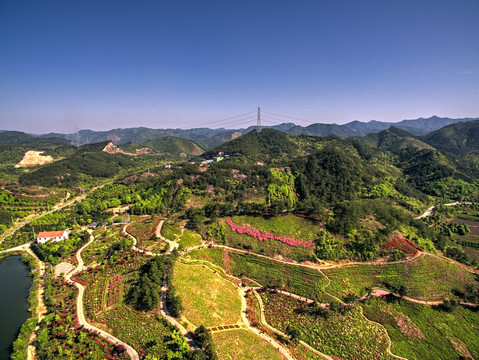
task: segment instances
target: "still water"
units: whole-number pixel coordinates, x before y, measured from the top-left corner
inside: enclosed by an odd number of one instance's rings
[[[10,256],[0,261],[0,360],[9,359],[11,352],[11,346],[15,339],[23,323],[29,318],[28,305],[28,300],[29,292],[32,282],[29,276],[29,269],[23,264],[20,256]]]

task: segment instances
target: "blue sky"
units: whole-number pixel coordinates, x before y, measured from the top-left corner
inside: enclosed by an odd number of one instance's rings
[[[0,129],[25,131],[34,133],[73,132],[75,128],[101,130],[123,127],[184,128],[207,126],[243,127],[254,124],[255,108],[300,119],[296,123],[307,126],[310,122],[345,123],[354,120],[397,121],[435,115],[446,117],[479,117],[479,0],[325,1],[192,0],[146,1],[0,0]],[[284,118],[264,114],[264,125],[281,122]],[[250,111],[248,116],[220,121]]]

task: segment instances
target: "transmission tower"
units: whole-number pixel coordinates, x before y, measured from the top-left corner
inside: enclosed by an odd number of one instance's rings
[[[260,108],[258,105],[257,114],[257,126],[259,130],[260,132],[262,128],[261,121],[261,113]]]
[[[80,139],[80,135],[78,125],[75,129],[75,145],[78,149],[80,147],[81,143]]]

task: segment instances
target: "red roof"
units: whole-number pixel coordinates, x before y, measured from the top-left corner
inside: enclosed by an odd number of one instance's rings
[[[59,237],[63,236],[65,231],[52,231],[48,232],[42,232],[38,233],[37,238],[54,237]]]

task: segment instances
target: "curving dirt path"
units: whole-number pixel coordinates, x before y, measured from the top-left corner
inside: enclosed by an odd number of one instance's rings
[[[436,206],[432,206],[428,208],[424,213],[414,219],[419,219],[433,215],[434,211],[434,210]],[[464,202],[455,202],[444,204],[444,206],[452,206],[466,204],[470,204],[473,202],[462,201]]]
[[[78,289],[78,293],[76,305],[77,309],[77,315],[79,324],[83,326],[87,329],[91,331],[95,331],[101,336],[107,339],[108,341],[117,345],[123,345],[126,349],[128,354],[132,360],[139,360],[139,356],[137,352],[134,348],[105,331],[102,330],[88,323],[85,318],[83,306],[83,297],[85,289],[82,284],[76,282],[70,279],[72,276],[84,270],[84,264],[83,260],[81,256],[81,252],[89,245],[93,242],[94,238],[90,229],[90,240],[77,251],[76,257],[78,264],[75,269],[65,276],[65,280],[70,284],[75,285]]]
[[[56,211],[60,210],[73,204],[76,202],[83,200],[92,192],[109,184],[113,183],[113,179],[101,185],[97,186],[82,194],[68,201],[66,200],[70,199],[70,194],[71,193],[67,192],[66,197],[58,203],[53,206],[51,210],[41,212],[40,214],[29,216],[21,222],[7,229],[4,233],[0,235],[0,245],[6,237],[13,234],[19,229],[23,227],[33,221],[45,215],[50,214]]]
[[[185,338],[190,348],[194,350],[198,348],[191,335],[185,328],[182,324],[179,323],[177,319],[171,316],[168,311],[166,305],[166,296],[168,289],[166,281],[166,271],[165,276],[161,289],[160,296],[161,298],[160,311],[163,317],[172,325],[178,328],[180,332]],[[164,217],[159,223],[157,227],[155,232],[157,237],[165,241],[169,244],[169,250],[165,253],[168,258],[174,250],[178,248],[179,244],[178,243],[165,238],[161,234],[161,230],[163,225],[166,220]],[[128,236],[133,240],[133,244],[132,249],[140,253],[150,256],[157,256],[161,254],[152,253],[152,252],[137,248],[136,245],[138,243],[136,237],[127,232],[127,227],[130,225],[128,224],[122,228],[123,233]]]
[[[393,354],[391,350],[392,348],[392,341],[387,330],[383,325],[379,323],[369,319],[364,315],[362,307],[359,307],[360,311],[361,314],[363,318],[372,323],[379,325],[384,331],[387,337],[388,341],[388,347],[387,351],[389,355],[397,359],[402,360],[407,360],[409,359]]]
[[[243,322],[247,327],[251,331],[263,339],[268,342],[273,346],[280,352],[282,356],[289,360],[295,360],[295,358],[290,355],[288,351],[287,351],[275,340],[259,330],[251,325],[248,320],[246,315],[247,305],[246,299],[245,299],[247,288],[240,288],[238,289],[241,300],[241,318]]]
[[[260,321],[262,325],[263,325],[273,332],[278,334],[287,338],[289,338],[289,336],[288,335],[273,327],[268,324],[264,313],[264,304],[260,295],[252,288],[253,289],[253,293],[256,298],[257,299],[260,311]],[[320,352],[316,349],[312,347],[304,341],[300,340],[299,343],[304,346],[309,350],[311,351],[322,358],[328,360],[335,360],[330,356]],[[289,353],[287,354],[291,357]],[[244,295],[243,298],[244,300]]]

